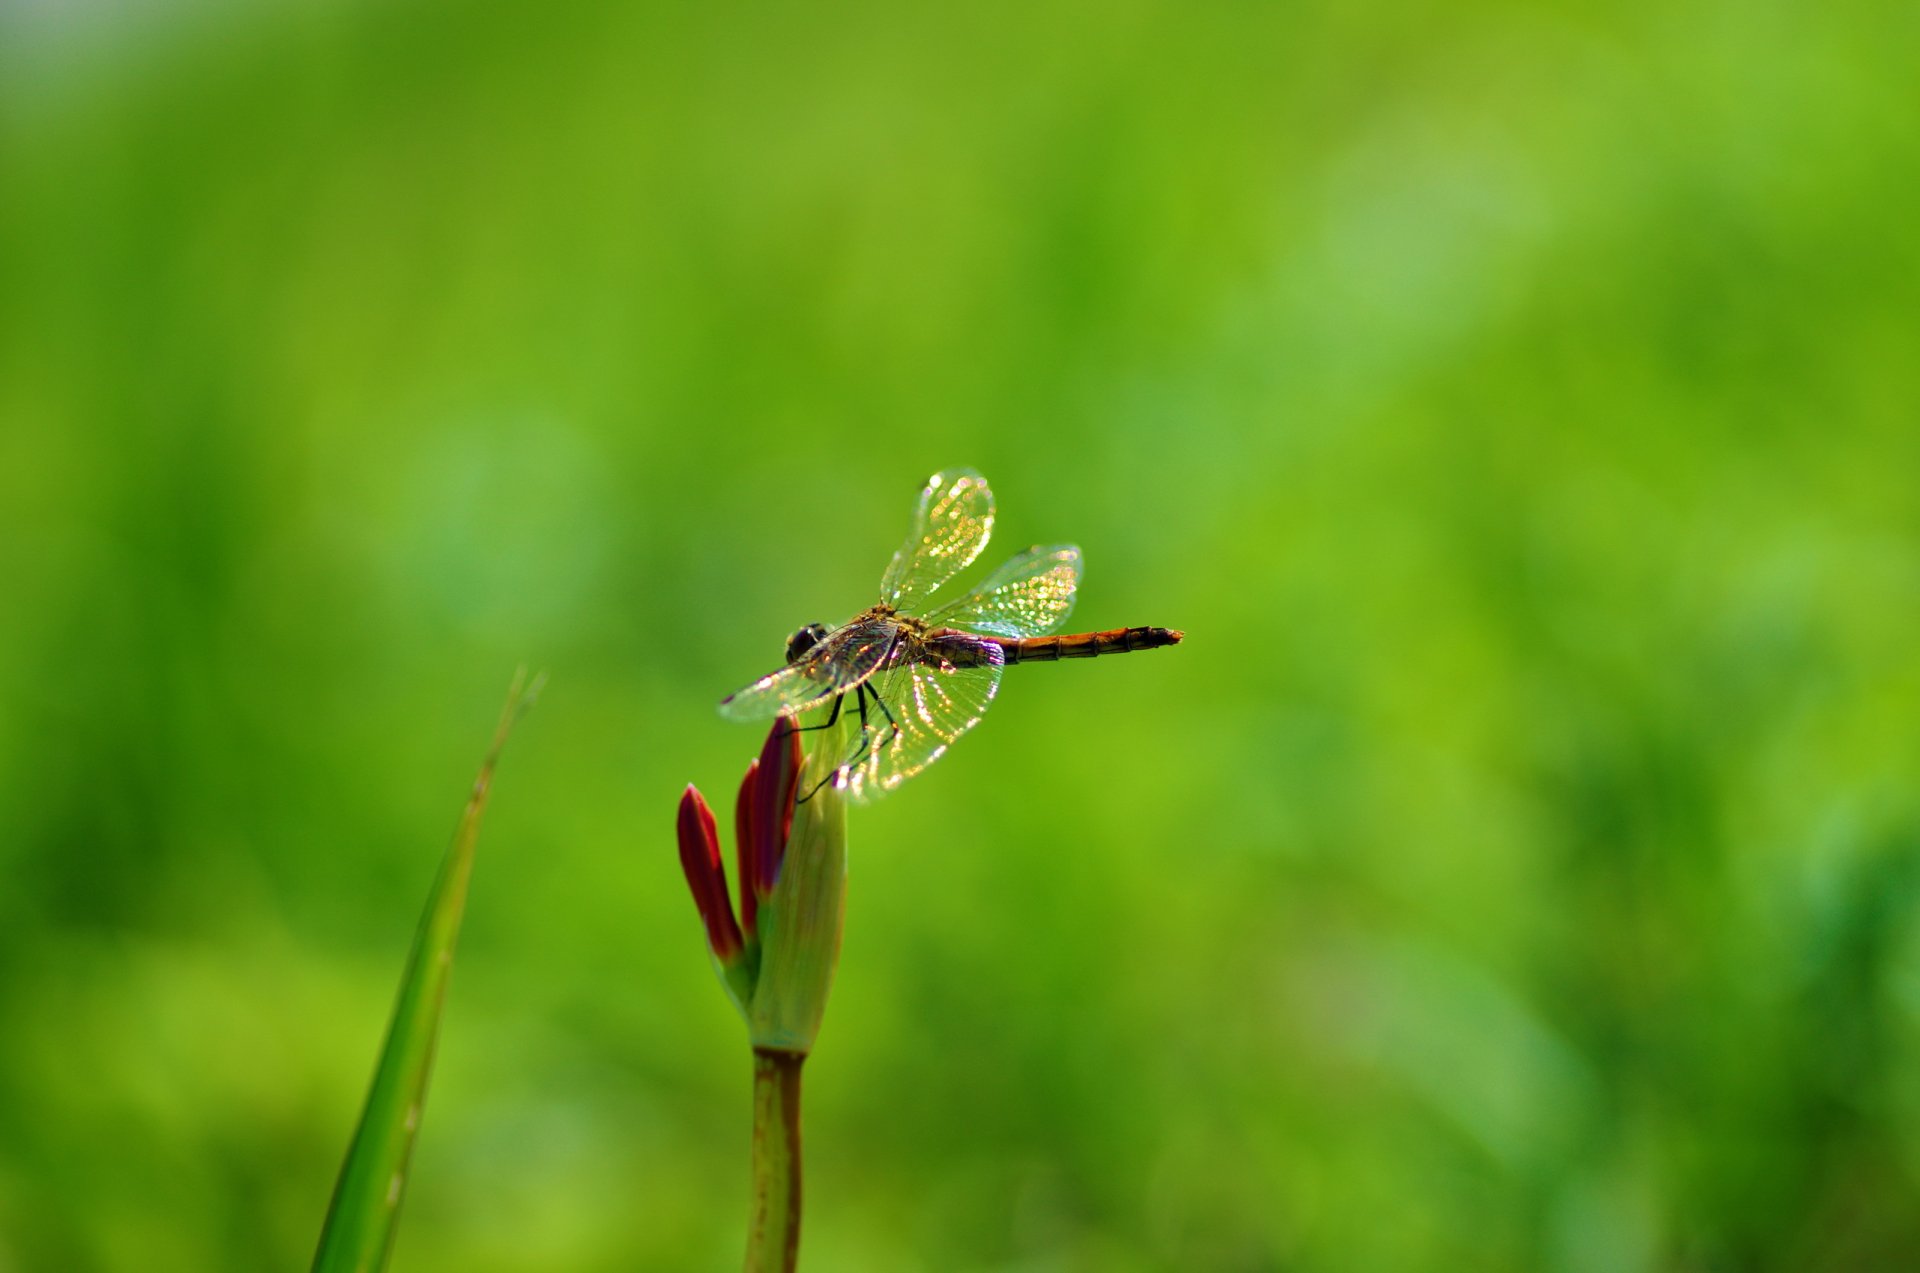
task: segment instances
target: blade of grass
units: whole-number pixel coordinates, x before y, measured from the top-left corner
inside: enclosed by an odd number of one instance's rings
[[[312,1267],[314,1273],[372,1273],[385,1267],[397,1227],[397,1216],[422,1113],[454,951],[464,910],[479,827],[498,757],[515,722],[533,703],[544,682],[544,675],[526,683],[524,668],[515,675],[494,739],[477,777],[457,831],[438,872],[410,952],[386,1038],[362,1114],[336,1182]]]

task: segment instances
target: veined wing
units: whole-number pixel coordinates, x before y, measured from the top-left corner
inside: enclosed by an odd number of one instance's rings
[[[989,541],[994,515],[994,498],[983,476],[969,469],[948,469],[933,475],[921,491],[909,535],[893,558],[881,582],[881,601],[907,613],[918,613],[921,602],[977,558]]]
[[[943,639],[944,655],[921,648],[918,658],[891,664],[868,687],[879,696],[881,709],[868,705],[868,726],[847,763],[844,785],[852,799],[864,803],[878,798],[938,760],[958,737],[978,723],[996,693],[1003,666],[1003,653],[995,643],[967,636]]]
[[[1013,638],[1042,636],[1058,630],[1071,614],[1081,570],[1081,553],[1076,545],[1034,546],[1008,561],[971,593],[926,615],[928,622]]]
[[[854,689],[875,673],[902,632],[898,625],[881,619],[848,624],[834,631],[798,661],[762,677],[721,701],[720,714],[731,719],[749,720],[770,717],[781,711],[800,712]]]

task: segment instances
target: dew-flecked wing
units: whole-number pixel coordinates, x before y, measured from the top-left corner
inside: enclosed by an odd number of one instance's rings
[[[937,609],[926,617],[931,623],[1013,638],[1037,637],[1057,631],[1070,617],[1081,572],[1081,552],[1075,545],[1049,545],[1033,547],[1009,560],[970,594]]]
[[[869,726],[847,762],[844,784],[849,797],[864,804],[878,798],[936,762],[959,737],[979,722],[997,691],[1004,659],[997,644],[975,638],[948,638],[945,657],[933,654],[887,667],[869,686],[879,694],[883,711],[868,703]]]
[[[932,475],[920,493],[909,534],[889,564],[881,585],[881,601],[899,610],[917,614],[926,598],[976,559],[989,542],[994,516],[994,499],[985,479],[971,469],[948,469]]]

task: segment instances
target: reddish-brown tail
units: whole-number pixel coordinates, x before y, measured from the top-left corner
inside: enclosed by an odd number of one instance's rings
[[[1184,632],[1158,627],[1134,627],[1104,631],[1021,639],[990,637],[984,638],[1000,646],[1006,664],[1095,657],[1106,654],[1128,653],[1179,644],[1184,637]]]

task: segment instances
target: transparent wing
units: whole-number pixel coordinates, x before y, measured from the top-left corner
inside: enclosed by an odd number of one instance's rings
[[[799,661],[769,673],[721,701],[719,711],[729,719],[748,720],[770,717],[781,711],[801,712],[854,689],[879,669],[902,630],[887,620],[847,624],[833,632]]]
[[[984,478],[970,469],[948,469],[932,475],[920,494],[910,534],[892,559],[881,583],[881,601],[898,609],[917,614],[923,600],[976,559],[988,543],[994,517],[994,498]]]
[[[846,763],[845,790],[855,801],[865,803],[878,798],[937,761],[957,738],[979,722],[997,691],[1003,664],[1002,651],[992,642],[970,638],[948,638],[937,651],[918,646],[916,658],[889,666],[868,685],[880,698],[877,706],[869,696],[866,725]]]
[[[972,593],[928,614],[928,621],[1005,637],[1034,637],[1056,632],[1070,616],[1081,571],[1081,553],[1076,545],[1037,546],[1010,559]]]

